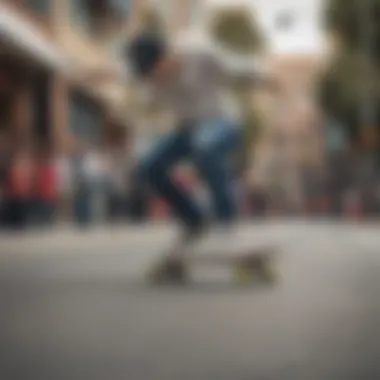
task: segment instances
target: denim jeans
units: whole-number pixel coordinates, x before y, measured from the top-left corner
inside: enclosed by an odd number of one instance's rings
[[[240,130],[236,124],[229,120],[218,118],[191,125],[184,125],[161,137],[141,161],[142,172],[152,188],[155,191],[165,199],[185,226],[194,226],[203,222],[207,216],[191,194],[178,186],[171,180],[170,171],[175,164],[184,161],[193,163],[203,181],[207,184],[210,191],[216,218],[221,224],[227,224],[234,219],[237,209],[234,184],[234,179],[230,153],[236,149],[240,141]]]

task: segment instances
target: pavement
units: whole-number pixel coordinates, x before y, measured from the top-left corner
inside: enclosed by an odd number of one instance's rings
[[[243,380],[348,380],[380,378],[380,306],[378,294],[380,287],[380,235],[377,225],[363,225],[284,220],[265,223],[247,223],[240,226],[238,240],[248,242],[253,245],[274,242],[279,246],[278,264],[281,275],[280,283],[274,288],[257,287],[239,288],[230,283],[227,272],[195,269],[193,284],[185,288],[165,287],[149,287],[143,280],[143,273],[170,243],[175,232],[171,226],[161,225],[79,231],[67,228],[36,234],[2,236],[0,242],[0,379],[5,380],[98,380],[148,380],[152,379]]]

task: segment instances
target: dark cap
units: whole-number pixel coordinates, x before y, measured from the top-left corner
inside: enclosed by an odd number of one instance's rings
[[[144,77],[150,74],[156,65],[165,54],[166,52],[166,45],[164,39],[159,36],[155,34],[149,33],[142,33],[133,38],[133,39],[127,48],[127,55],[133,69],[136,75]]]

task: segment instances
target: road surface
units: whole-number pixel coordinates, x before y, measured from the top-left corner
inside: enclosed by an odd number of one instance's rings
[[[279,222],[266,225],[243,225],[241,239],[264,241],[276,240],[282,246],[279,260],[282,282],[273,290],[263,288],[237,289],[220,273],[194,273],[195,284],[183,289],[170,287],[150,288],[142,280],[142,274],[159,253],[159,248],[170,242],[171,231],[164,228],[130,232],[66,233],[16,239],[4,238],[1,243],[0,288],[0,348],[0,379],[5,380],[148,380],[153,379],[232,380],[348,380],[380,378],[380,235],[378,227],[328,224],[324,223]]]

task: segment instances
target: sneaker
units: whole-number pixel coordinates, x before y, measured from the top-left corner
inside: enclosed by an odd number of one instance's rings
[[[198,225],[187,228],[183,231],[178,241],[173,245],[173,249],[171,251],[171,255],[168,256],[174,256],[186,254],[190,252],[191,248],[199,242],[207,233],[208,229],[207,224],[203,223]]]

